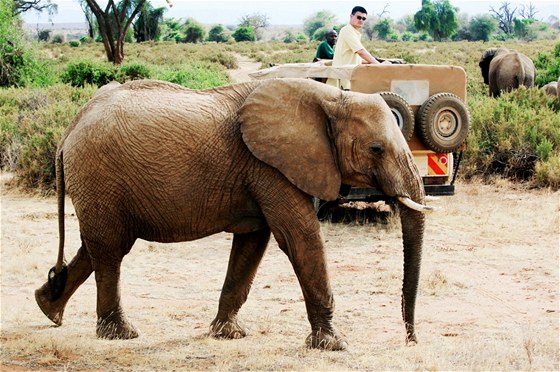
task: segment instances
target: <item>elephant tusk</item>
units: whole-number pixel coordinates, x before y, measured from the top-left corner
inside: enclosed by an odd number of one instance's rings
[[[409,208],[421,212],[431,212],[435,210],[435,208],[417,203],[407,197],[403,197],[401,196],[397,198],[400,202]]]

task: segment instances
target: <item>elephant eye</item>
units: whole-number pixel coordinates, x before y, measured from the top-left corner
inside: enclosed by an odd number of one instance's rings
[[[371,152],[376,155],[380,155],[384,153],[384,148],[382,144],[372,144],[370,147]]]

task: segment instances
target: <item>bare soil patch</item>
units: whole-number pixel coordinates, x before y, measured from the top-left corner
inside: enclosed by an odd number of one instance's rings
[[[127,341],[106,341],[95,338],[95,282],[92,275],[78,290],[67,307],[62,327],[54,327],[35,304],[34,292],[46,279],[48,269],[55,263],[58,240],[55,198],[28,195],[6,187],[3,181],[1,201],[1,370],[79,370],[83,371],[114,370],[414,370],[559,370],[559,287],[558,270],[560,193],[543,190],[530,190],[505,182],[490,186],[477,183],[458,183],[456,195],[431,202],[440,209],[428,217],[417,314],[419,345],[406,348],[400,310],[400,293],[402,273],[402,246],[398,221],[394,219],[374,224],[346,224],[322,223],[331,279],[337,305],[333,323],[349,339],[349,350],[344,352],[323,352],[305,349],[304,340],[310,330],[299,285],[287,258],[272,240],[248,299],[240,314],[252,332],[244,340],[216,340],[208,336],[208,326],[214,317],[227,265],[232,235],[223,233],[193,242],[166,244],[138,241],[123,263],[122,291],[124,306],[129,318],[142,332],[139,338]],[[78,222],[68,201],[66,212],[67,258],[71,258],[79,246]]]

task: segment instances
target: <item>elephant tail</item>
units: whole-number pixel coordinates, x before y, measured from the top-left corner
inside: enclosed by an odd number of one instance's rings
[[[59,237],[59,247],[56,265],[50,269],[48,276],[48,280],[51,292],[51,298],[53,301],[59,298],[64,290],[67,278],[67,268],[64,257],[65,231],[65,187],[63,163],[63,153],[60,149],[56,158],[56,183],[57,193],[58,215]]]

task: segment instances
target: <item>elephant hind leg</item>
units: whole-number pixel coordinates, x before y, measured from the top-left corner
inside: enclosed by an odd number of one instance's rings
[[[110,339],[130,339],[138,337],[138,331],[127,319],[121,305],[120,298],[120,266],[123,259],[118,259],[116,263],[114,260],[109,264],[105,263],[95,263],[95,276],[97,288],[97,314],[98,318],[97,322],[96,333],[99,338]]]
[[[219,302],[218,314],[211,324],[210,329],[210,333],[213,337],[220,338],[244,338],[247,334],[247,330],[245,326],[241,324],[237,318],[237,313],[246,300],[254,278],[267,246],[271,235],[270,230],[267,228],[256,232],[243,234],[234,234],[234,237],[225,281],[222,290]]]
[[[45,315],[59,327],[62,323],[63,313],[67,302],[80,285],[89,277],[93,270],[90,258],[83,245],[63,272],[56,274],[52,277],[52,270],[49,274],[50,280],[43,284],[40,288],[35,291],[36,302]]]

